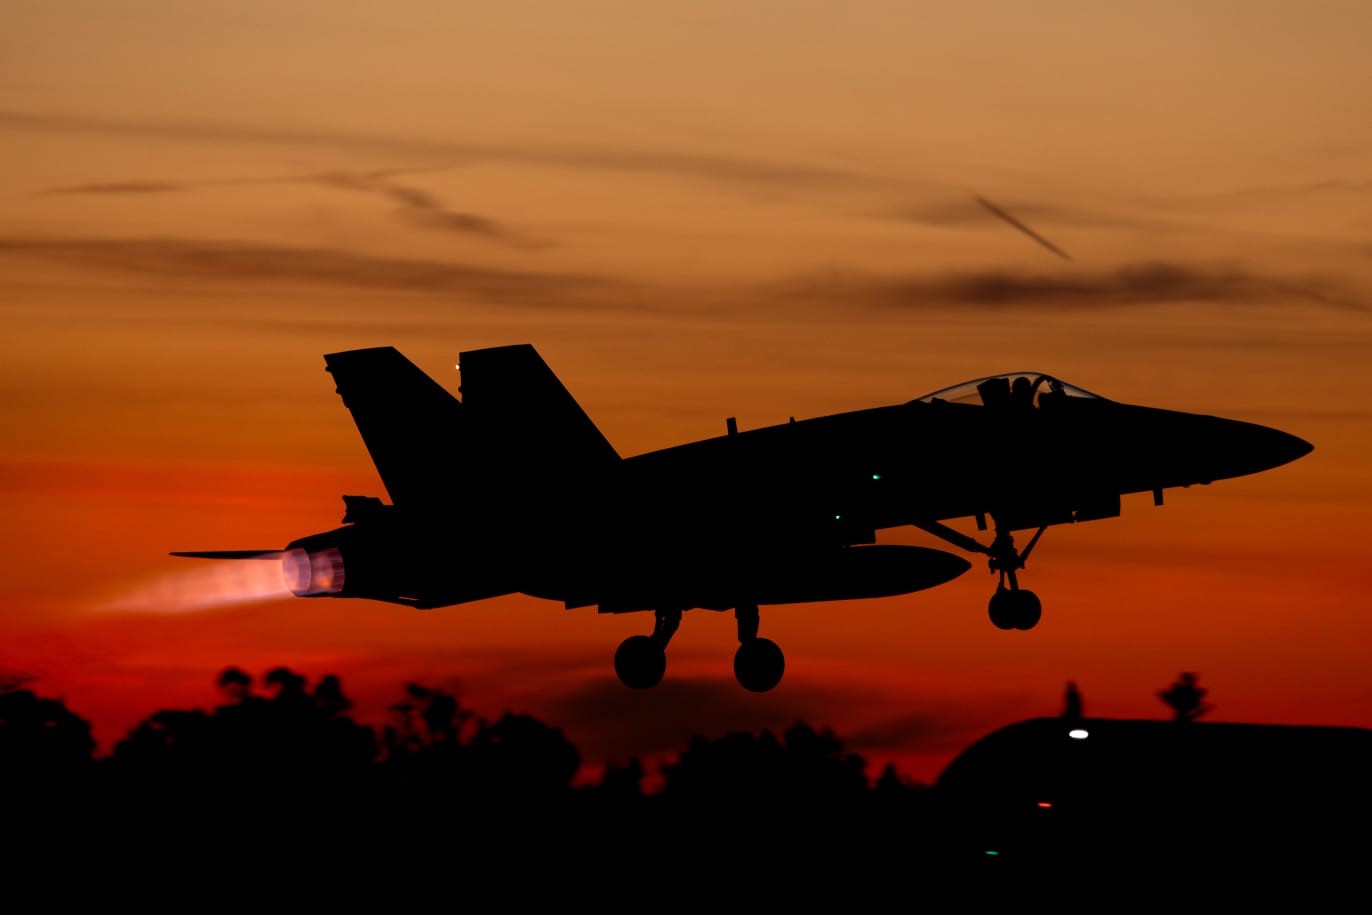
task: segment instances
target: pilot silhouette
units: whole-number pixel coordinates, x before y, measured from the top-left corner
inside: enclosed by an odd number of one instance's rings
[[[994,410],[1004,409],[1009,405],[1011,398],[1010,382],[1006,377],[996,376],[985,380],[976,386],[984,406]]]
[[[1034,386],[1028,377],[1021,376],[1014,379],[1011,390],[1011,405],[1018,412],[1030,412],[1033,408]]]

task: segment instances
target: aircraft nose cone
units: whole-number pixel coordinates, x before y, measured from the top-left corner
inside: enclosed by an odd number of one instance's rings
[[[1212,441],[1218,470],[1217,477],[1239,476],[1268,470],[1291,462],[1311,452],[1314,446],[1300,437],[1272,428],[1256,424],[1225,420]]]
[[[1269,448],[1269,453],[1275,457],[1272,466],[1279,466],[1296,460],[1310,453],[1314,450],[1313,444],[1297,436],[1274,429],[1268,431],[1275,433]]]

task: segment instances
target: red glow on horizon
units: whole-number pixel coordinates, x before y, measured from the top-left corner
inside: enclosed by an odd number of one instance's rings
[[[7,63],[23,77],[21,115],[0,116],[0,351],[0,498],[0,674],[23,673],[93,723],[104,748],[154,711],[212,704],[214,675],[228,665],[341,676],[362,721],[380,722],[411,680],[460,691],[482,715],[524,710],[568,731],[591,765],[677,748],[688,733],[827,725],[857,753],[929,781],[973,739],[1021,718],[1059,714],[1065,681],[1079,682],[1091,717],[1167,715],[1154,694],[1183,670],[1200,671],[1224,720],[1372,726],[1365,521],[1372,508],[1372,260],[1367,257],[1372,132],[1353,112],[1372,109],[1372,4],[1235,4],[1232,16],[1199,15],[1187,4],[1004,4],[991,28],[977,4],[791,4],[777,17],[738,3],[685,17],[641,3],[592,17],[573,4],[405,5],[255,4],[249,22],[229,0],[201,0],[167,15],[71,17],[54,4],[10,4],[5,25]],[[653,623],[514,596],[430,611],[352,599],[293,600],[275,562],[169,559],[169,550],[279,546],[340,525],[341,494],[385,495],[321,354],[391,344],[457,397],[461,351],[532,342],[619,454],[631,455],[724,434],[726,416],[745,428],[880,406],[1006,370],[1037,368],[1114,400],[1270,424],[1315,443],[1315,453],[1267,474],[1124,499],[1122,517],[1050,529],[1022,576],[1045,606],[1034,632],[996,632],[985,613],[994,582],[983,569],[912,597],[765,608],[761,630],[786,652],[786,678],[772,696],[739,696],[731,668],[737,632],[728,615],[691,612],[672,642],[665,681],[648,695],[625,695],[610,667],[616,644]],[[296,587],[333,592],[345,570],[331,561],[294,568]],[[986,210],[974,193],[1073,254],[1066,263]],[[901,528],[881,541],[944,548],[926,535]],[[1091,754],[1108,734],[1070,740],[1064,745]]]

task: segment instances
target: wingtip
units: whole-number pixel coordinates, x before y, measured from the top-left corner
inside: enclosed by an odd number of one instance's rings
[[[272,559],[278,559],[285,555],[283,551],[275,549],[265,550],[211,551],[173,551],[169,553],[171,557],[225,560]]]

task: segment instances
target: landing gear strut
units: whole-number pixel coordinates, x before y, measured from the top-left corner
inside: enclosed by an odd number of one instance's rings
[[[1040,526],[1022,553],[1017,551],[1012,533],[998,524],[995,537],[989,547],[937,521],[916,522],[915,526],[968,551],[983,553],[989,557],[988,565],[991,572],[1000,574],[998,585],[988,604],[988,615],[993,625],[1002,630],[1028,630],[1036,626],[1042,615],[1042,604],[1034,592],[1019,587],[1017,571],[1022,568],[1048,526]]]
[[[648,689],[657,685],[663,678],[666,667],[665,649],[680,625],[681,610],[660,610],[655,612],[655,624],[653,633],[649,636],[639,635],[629,637],[622,642],[616,651],[614,661],[616,674],[624,685],[633,689]]]
[[[988,614],[993,625],[1004,630],[1016,629],[1029,630],[1038,624],[1042,614],[1041,602],[1034,592],[1018,588],[1017,570],[1023,568],[1028,557],[1047,526],[1040,527],[1022,554],[1016,551],[1012,533],[999,528],[988,551],[990,571],[999,573],[1000,581],[988,604]]]
[[[784,655],[775,642],[758,636],[759,612],[756,604],[740,604],[735,611],[739,644],[734,660],[734,671],[740,685],[751,692],[766,692],[778,685],[784,673]]]

